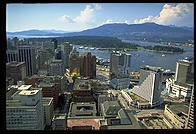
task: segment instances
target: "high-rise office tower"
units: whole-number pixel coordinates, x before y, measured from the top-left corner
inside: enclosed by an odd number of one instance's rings
[[[38,51],[38,58],[37,56],[38,64],[38,69],[46,69],[48,67],[50,56],[49,52],[44,49],[42,49]]]
[[[118,89],[124,89],[129,87],[130,81],[129,74],[130,76],[130,61],[131,55],[123,52],[112,52],[110,55],[110,84],[113,88]]]
[[[62,59],[62,55],[63,57],[62,52],[60,48],[61,47],[57,47],[55,50],[55,59],[59,60]]]
[[[6,62],[17,61],[18,61],[18,51],[16,50],[7,49],[6,52]]]
[[[6,100],[6,126],[8,130],[44,130],[44,115],[42,101],[42,89],[40,88],[32,88],[31,85],[23,85],[17,88],[19,89],[10,97],[13,99],[9,100]]]
[[[14,79],[14,84],[16,84],[18,80],[19,81],[23,80],[26,76],[26,67],[25,62],[17,62],[16,61],[12,62],[6,63],[6,77],[10,77]]]
[[[69,68],[69,57],[70,53],[72,50],[72,46],[67,42],[66,42],[62,44],[61,45],[62,57],[61,57],[63,61],[64,67],[65,68]]]
[[[49,70],[50,75],[53,75],[51,76],[55,75],[58,76],[56,75],[64,76],[64,73],[63,64],[62,60],[53,60],[50,65],[50,72]]]
[[[90,52],[86,52],[80,56],[80,75],[85,77],[96,78],[96,56],[91,54]]]
[[[70,75],[73,76],[75,75],[73,74],[80,75],[80,60],[79,53],[76,49],[75,47],[71,52],[69,56],[70,70]]]
[[[193,86],[191,98],[189,106],[188,118],[186,124],[186,128],[190,129],[194,129],[194,88]]]
[[[140,68],[140,75],[139,86],[134,87],[131,91],[139,96],[140,96],[149,102],[151,106],[160,104],[160,97],[162,90],[162,76],[163,70],[159,67],[145,66]]]
[[[11,50],[16,50],[18,46],[19,42],[19,39],[16,37],[12,38],[14,39],[9,39],[7,40],[6,49]]]
[[[177,63],[176,68],[175,81],[179,82],[177,83],[183,83],[181,84],[186,83],[193,83],[194,79],[193,81],[194,77],[193,79],[194,76],[193,71],[194,73],[193,66],[193,61],[189,60],[179,60]]]
[[[27,71],[25,72],[27,72],[27,76],[31,76],[37,72],[36,69],[36,65],[35,52],[35,48],[32,46],[22,45],[18,47],[18,61],[20,62],[25,61]]]
[[[52,39],[51,41],[54,45],[54,50],[57,49],[58,43],[59,42],[55,39]]]

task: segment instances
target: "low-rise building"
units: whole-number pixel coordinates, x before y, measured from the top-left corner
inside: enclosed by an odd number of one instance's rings
[[[106,123],[106,129],[137,129],[141,128],[140,126],[133,115],[133,113],[131,112],[126,111],[128,110],[123,109],[118,101],[105,101],[101,106],[101,114],[104,118]]]
[[[169,79],[166,80],[166,85],[167,93],[171,96],[173,96],[179,98],[185,97],[183,98],[189,98],[191,97],[191,93],[193,86],[193,84],[183,83],[179,83],[179,82],[174,80],[174,79],[169,78]]]
[[[52,120],[52,130],[66,130],[66,118],[67,118],[65,114],[55,114],[55,115]]]
[[[73,97],[72,101],[75,102],[93,102],[94,100],[92,93],[91,86],[88,82],[88,80],[79,80],[79,79],[75,81],[73,92]]]
[[[18,62],[14,61],[12,62],[6,63],[6,77],[10,77],[14,79],[14,84],[18,83],[16,82],[22,80],[26,77],[26,66],[25,62]]]
[[[103,120],[103,117],[99,116],[97,116],[97,113],[96,106],[95,102],[83,102],[79,103],[73,102],[70,105],[70,107],[67,120],[67,129],[70,130],[99,130],[100,128],[100,120]]]
[[[165,105],[164,115],[163,119],[166,124],[171,128],[176,129],[184,129],[185,127],[186,121],[187,123],[188,113],[188,109],[189,109],[188,105],[184,104],[176,104],[172,105]]]
[[[116,95],[111,94],[113,93],[108,93],[106,94],[100,94],[98,97],[98,111],[100,114],[101,110],[100,112],[101,106],[101,104],[105,102],[106,101],[117,101],[118,100],[118,96]]]

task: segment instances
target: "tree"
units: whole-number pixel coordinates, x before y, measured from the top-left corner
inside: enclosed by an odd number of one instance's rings
[[[76,74],[72,77],[73,83],[75,83],[75,81],[78,77]]]

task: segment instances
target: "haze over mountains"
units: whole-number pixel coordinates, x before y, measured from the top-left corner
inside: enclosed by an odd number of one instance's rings
[[[194,39],[194,32],[193,28],[187,27],[177,27],[172,25],[170,26],[161,25],[154,23],[133,24],[119,23],[115,23],[111,24],[107,24],[100,26],[96,28],[85,30],[78,32],[70,32],[54,30],[32,30],[17,32],[7,32],[8,37],[11,36],[18,36],[16,35],[22,36],[20,35],[29,36],[103,36],[116,37],[120,39],[131,40],[139,40],[152,41],[159,42],[163,41],[180,42],[187,42],[192,43]]]

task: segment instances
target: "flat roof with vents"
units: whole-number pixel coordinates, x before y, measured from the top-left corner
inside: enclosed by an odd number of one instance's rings
[[[20,92],[19,95],[34,95],[38,93],[39,91],[40,90],[35,90],[27,91],[29,90],[24,90]]]
[[[31,88],[33,86],[31,85],[22,85],[17,89],[20,90],[27,90]]]

